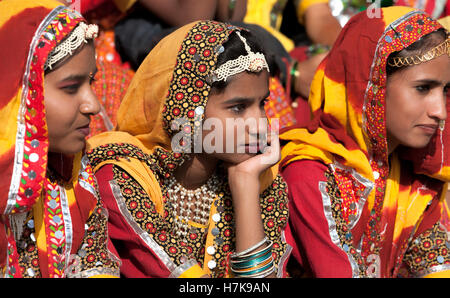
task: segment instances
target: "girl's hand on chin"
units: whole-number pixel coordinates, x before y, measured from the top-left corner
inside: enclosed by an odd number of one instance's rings
[[[236,181],[239,184],[245,184],[246,181],[259,181],[260,174],[265,170],[276,164],[280,159],[280,147],[278,129],[278,121],[273,121],[268,134],[268,146],[264,147],[264,152],[256,155],[238,164],[226,164],[225,166],[228,171],[228,177],[231,188]]]

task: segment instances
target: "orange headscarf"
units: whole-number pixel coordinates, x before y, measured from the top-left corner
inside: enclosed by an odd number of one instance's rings
[[[334,169],[334,177],[338,183],[344,205],[354,202],[365,205],[355,228],[353,243],[357,245],[364,238],[361,255],[368,257],[370,245],[374,243],[381,246],[380,257],[389,260],[388,264],[382,264],[380,276],[389,276],[397,273],[388,272],[386,268],[392,268],[404,251],[402,246],[420,222],[427,221],[421,216],[433,198],[440,197],[441,201],[436,208],[442,208],[442,200],[445,195],[444,186],[450,179],[450,132],[448,120],[444,131],[439,131],[426,148],[419,150],[404,148],[395,151],[390,161],[388,156],[385,117],[385,104],[386,68],[387,58],[391,53],[402,50],[424,36],[442,27],[438,22],[431,19],[425,13],[405,7],[391,7],[378,10],[379,16],[371,17],[365,12],[360,13],[349,21],[329,54],[320,65],[311,86],[309,101],[312,118],[307,128],[293,128],[281,134],[280,139],[288,142],[282,150],[282,168],[296,160],[307,159],[320,161]],[[380,219],[377,225],[387,228],[383,243],[372,242],[367,224],[372,217]],[[362,188],[368,195],[359,196],[356,189],[344,187],[356,181],[356,174],[359,181],[364,181]],[[349,221],[350,214],[357,217],[357,209],[344,213],[344,219]]]
[[[0,169],[2,176],[0,183],[0,207],[2,228],[0,228],[0,264],[4,275],[12,277],[23,277],[24,269],[20,266],[16,243],[22,234],[22,227],[29,213],[33,215],[36,242],[39,256],[39,269],[42,277],[63,277],[71,255],[77,252],[85,233],[85,222],[97,204],[97,197],[93,175],[86,158],[82,159],[82,152],[73,157],[55,155],[57,165],[62,166],[60,174],[65,181],[63,186],[51,181],[47,176],[46,172],[49,160],[48,151],[49,144],[44,101],[44,65],[51,51],[81,22],[85,22],[81,15],[53,0],[5,0],[0,2],[0,41],[3,46],[0,49],[0,120]]]

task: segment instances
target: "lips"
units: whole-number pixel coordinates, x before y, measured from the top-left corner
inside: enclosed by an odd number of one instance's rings
[[[419,124],[421,125],[417,125],[417,127],[424,131],[426,134],[433,135],[436,131],[438,127],[438,124]]]
[[[78,131],[86,137],[87,136],[90,134],[90,130],[89,123],[87,125],[77,128],[77,132]]]

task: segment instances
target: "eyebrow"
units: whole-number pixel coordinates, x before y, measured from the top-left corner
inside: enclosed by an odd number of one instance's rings
[[[445,85],[443,86],[448,86],[450,83],[450,82],[447,82],[447,83],[432,79],[421,79],[413,81],[415,83],[426,84],[434,86]]]
[[[83,80],[87,78],[91,77],[91,73],[87,74],[74,74],[70,75],[67,77],[61,80],[60,82],[65,82],[74,80],[77,81]],[[93,73],[92,71],[92,78],[93,76],[94,78],[98,71],[98,70],[97,66],[94,71]]]
[[[227,100],[223,102],[225,105],[229,105],[241,103],[246,103],[253,102],[254,100],[254,98],[244,97],[236,97]],[[260,99],[265,99],[269,97],[270,95],[270,91],[269,91]]]

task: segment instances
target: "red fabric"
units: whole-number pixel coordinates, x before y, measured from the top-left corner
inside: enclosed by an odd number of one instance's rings
[[[89,11],[93,10],[99,7],[103,3],[111,1],[112,0],[81,0],[81,13],[84,14]]]
[[[121,257],[122,264],[121,269],[121,275],[128,278],[132,277],[135,278],[150,277],[161,278],[170,276],[170,272],[162,262],[153,252],[150,248],[133,229],[127,222],[125,218],[120,211],[113,193],[109,185],[109,181],[113,179],[112,165],[106,165],[96,172],[96,176],[99,187],[99,192],[105,206],[108,210],[109,214],[108,231],[110,238],[115,249]]]
[[[3,25],[0,31],[0,57],[2,57],[0,60],[0,109],[10,102],[12,97],[16,94],[22,82],[24,72],[29,50],[29,45],[34,35],[37,28],[43,19],[51,10],[41,7],[27,9],[12,17]]]
[[[296,123],[299,127],[303,127],[307,125],[309,123],[310,119],[310,107],[309,107],[307,99],[302,98],[304,97],[299,96],[296,100],[297,106],[294,110],[295,115]]]
[[[10,162],[5,163],[1,162],[0,163],[0,173],[2,173],[2,177],[12,177],[13,168],[14,164]],[[9,192],[10,186],[10,182],[12,182],[8,179],[0,179],[0,193],[5,195]],[[0,155],[0,160],[14,160],[15,150],[15,146],[12,146],[11,149],[4,153],[5,154]],[[5,210],[7,204],[7,200],[6,199],[2,199],[1,201],[0,199],[0,210],[1,214],[3,214]],[[0,255],[0,260],[1,258],[1,253]]]
[[[97,200],[92,194],[77,183],[74,188],[75,199],[77,198],[76,202],[70,206],[71,218],[73,223],[73,234],[72,253],[76,254],[80,246],[85,234],[85,230],[84,223],[86,223],[91,213],[96,208]],[[53,170],[61,176],[65,181],[69,181],[72,179],[73,165],[73,157],[65,156],[58,153],[49,153],[48,156],[49,164],[53,165]]]
[[[308,47],[304,46],[299,46],[295,48],[288,54],[292,57],[292,58],[300,62],[305,60],[308,58],[307,53],[307,51]]]
[[[268,118],[278,118],[280,122],[280,129],[286,127],[290,126],[296,123],[295,120],[295,115],[286,92],[279,79],[275,77],[271,77],[269,81],[269,87],[270,93],[268,101],[265,107],[266,114]]]
[[[293,162],[283,170],[282,175],[289,186],[289,207],[290,213],[288,230],[287,231],[287,241],[293,248],[292,255],[308,274],[312,274],[315,277],[329,278],[336,277],[352,277],[352,272],[350,263],[346,254],[342,249],[334,244],[331,238],[328,223],[324,213],[322,197],[318,187],[320,181],[328,181],[324,175],[327,168],[323,163],[316,161],[302,160]]]
[[[303,98],[301,95],[291,99],[298,104],[294,110],[296,122],[297,125],[302,125],[302,126],[307,124],[310,118],[310,110],[307,98]],[[308,59],[307,50],[308,48],[305,46],[298,46],[292,50],[289,54],[292,58],[299,62],[304,61]],[[294,94],[291,96],[295,96]]]
[[[361,95],[365,94],[367,86],[367,81],[363,78],[370,78],[370,74],[371,68],[369,67],[372,63],[379,40],[373,37],[384,31],[385,25],[383,18],[372,18],[370,25],[364,25],[367,19],[366,14],[360,13],[352,18],[343,29],[342,34],[339,35],[327,57],[325,72],[327,77],[336,82],[342,83],[346,86],[347,98],[355,111],[361,111],[364,103],[364,99]],[[357,52],[362,54],[355,54],[355,48]]]
[[[7,223],[6,224],[7,219],[4,217],[0,217],[0,226],[3,228],[0,228],[0,244],[7,243],[7,236],[5,227]],[[0,266],[2,269],[6,265],[7,253],[7,246],[5,245],[0,245]]]
[[[88,21],[90,23],[98,24],[101,30],[114,30],[114,26],[124,17],[126,16],[126,13],[123,13],[120,11],[112,0],[98,0],[91,3],[88,2],[92,0],[82,0],[89,3],[87,4],[82,3],[81,8],[83,15]]]
[[[72,254],[76,254],[80,247],[84,237],[85,233],[85,228],[83,224],[87,222],[92,212],[96,207],[97,201],[89,192],[77,184],[74,190],[75,196],[77,198],[76,203],[70,207],[72,221],[77,224],[73,224],[73,235]]]

